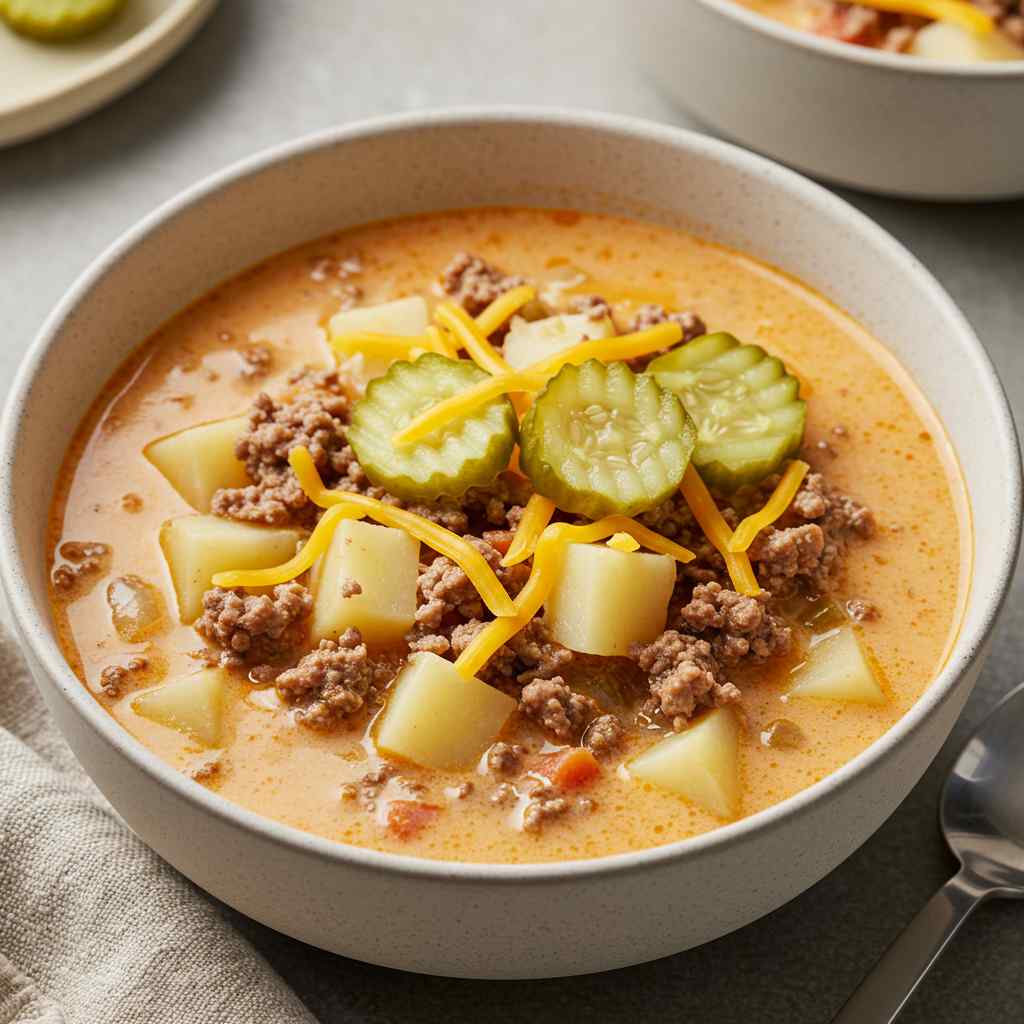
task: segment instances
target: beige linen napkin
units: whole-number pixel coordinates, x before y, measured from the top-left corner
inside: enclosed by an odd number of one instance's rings
[[[254,1024],[313,1024],[313,1018],[261,956],[229,924],[215,904],[160,859],[129,831],[87,778],[51,722],[13,640],[5,630],[0,633],[0,1024]]]

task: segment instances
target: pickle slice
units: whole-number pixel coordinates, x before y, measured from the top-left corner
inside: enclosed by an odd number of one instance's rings
[[[623,361],[606,365],[593,358],[578,366],[565,365],[537,398],[521,424],[520,468],[530,479],[537,492],[553,500],[560,509],[595,519],[617,514],[630,516],[661,504],[679,487],[697,438],[696,427],[677,397],[647,374],[634,374]]]
[[[125,0],[0,0],[0,17],[14,30],[24,35],[43,41],[63,40],[82,36],[97,29],[107,22],[124,4]]]
[[[431,501],[443,496],[459,497],[471,487],[489,485],[508,464],[517,437],[517,417],[509,398],[502,396],[449,423],[418,442],[396,449],[391,437],[424,410],[485,378],[489,375],[467,360],[454,360],[436,353],[425,353],[414,362],[396,361],[384,375],[369,382],[364,398],[355,404],[346,436],[369,480],[405,501]]]
[[[768,356],[761,346],[742,344],[730,334],[722,332],[703,336],[652,361],[647,368],[660,384],[678,395],[698,427],[698,441],[691,460],[709,486],[727,494],[744,485],[758,483],[801,447],[806,419],[806,403],[799,398],[799,381],[789,373],[780,359]]]

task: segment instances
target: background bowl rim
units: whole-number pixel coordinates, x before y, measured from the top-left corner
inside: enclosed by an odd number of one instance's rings
[[[916,75],[979,79],[1020,79],[1024,82],[1024,58],[1013,60],[967,63],[934,60],[880,50],[834,40],[792,27],[741,5],[737,0],[695,0],[723,17],[731,19],[749,29],[768,35],[785,44],[827,57],[838,58],[849,63],[878,68],[883,71]]]
[[[921,729],[954,693],[955,685],[984,648],[1011,584],[1021,538],[1021,468],[1019,444],[1009,403],[990,358],[959,308],[929,271],[893,236],[837,195],[792,170],[731,144],[699,133],[634,117],[567,108],[522,106],[479,107],[465,106],[376,117],[338,126],[269,147],[209,175],[166,201],[125,231],[87,266],[45,321],[19,365],[0,420],[0,573],[19,637],[58,696],[71,704],[79,717],[127,761],[179,797],[235,827],[297,853],[376,872],[467,883],[538,884],[646,870],[746,841],[754,834],[777,829],[853,782]],[[32,383],[66,321],[93,286],[118,265],[151,232],[217,192],[305,154],[380,136],[446,128],[487,127],[512,124],[591,130],[628,140],[659,143],[750,173],[769,188],[793,193],[818,213],[841,217],[855,235],[883,248],[892,261],[924,287],[976,369],[979,382],[998,419],[1001,443],[1011,454],[1008,466],[1008,556],[998,575],[972,585],[970,600],[982,603],[981,619],[971,632],[961,629],[946,664],[921,697],[891,728],[858,755],[821,780],[775,805],[701,835],[643,849],[595,858],[524,864],[435,860],[359,847],[308,833],[245,808],[197,784],[150,752],[104,709],[71,670],[57,642],[48,609],[34,603],[14,528],[12,499],[17,487],[12,471],[21,425],[31,404]]]

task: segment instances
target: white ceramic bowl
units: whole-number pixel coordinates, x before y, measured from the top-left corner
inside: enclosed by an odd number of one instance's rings
[[[660,957],[715,938],[776,908],[832,870],[877,828],[911,789],[946,738],[976,678],[1014,563],[1020,524],[1020,464],[1011,414],[986,353],[943,289],[897,242],[841,200],[788,170],[716,140],[634,120],[557,111],[506,110],[416,114],[341,128],[274,149],[216,175],[156,211],[97,259],[49,318],[20,370],[7,405],[0,444],[0,563],[5,587],[39,688],[80,761],[131,827],[174,866],[218,898],[278,930],[351,957],[416,971],[478,977],[554,976],[612,968]],[[339,228],[387,216],[484,204],[568,205],[641,217],[690,229],[784,268],[816,287],[865,323],[908,366],[946,423],[975,500],[974,591],[955,651],[939,678],[897,726],[840,771],[780,805],[696,839],[604,859],[546,865],[473,865],[419,860],[344,846],[294,830],[240,809],[168,767],[120,728],[70,672],[56,641],[46,599],[45,513],[69,435],[114,369],[155,327],[218,282],[268,255]]]
[[[704,122],[732,138],[802,170],[837,183],[887,194],[947,200],[990,199],[1024,195],[1024,61],[963,65],[921,59],[843,43],[793,29],[727,0],[649,0],[622,6],[638,61],[648,68],[666,92]]]

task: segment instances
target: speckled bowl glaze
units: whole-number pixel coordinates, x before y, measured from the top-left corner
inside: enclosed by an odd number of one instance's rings
[[[4,415],[0,453],[0,556],[5,587],[38,685],[79,760],[131,827],[175,867],[218,898],[276,929],[343,955],[407,970],[470,977],[542,977],[597,971],[657,958],[718,937],[780,906],[832,870],[877,828],[911,789],[946,738],[973,685],[1014,564],[1020,524],[1020,467],[1016,436],[1003,392],[983,348],[942,288],[897,242],[844,202],[788,170],[719,141],[657,125],[597,114],[511,109],[418,114],[353,125],[279,147],[221,172],[165,205],[121,238],[89,268],[44,325],[17,377]],[[495,865],[424,861],[341,845],[285,827],[233,805],[165,765],[114,722],[70,671],[56,640],[46,598],[45,514],[70,432],[125,355],[174,312],[254,261],[336,229],[388,216],[485,204],[572,206],[640,217],[688,229],[784,268],[814,286],[861,320],[911,371],[945,422],[974,497],[974,591],[956,647],[946,667],[917,705],[885,736],[829,778],[770,809],[695,839],[603,859],[544,865]]]
[[[1024,93],[1024,60],[966,65],[928,60],[842,43],[791,28],[728,0],[649,0],[642,4],[620,4],[638,62],[650,70],[666,92],[710,126],[748,146],[809,173],[837,183],[886,194],[944,200],[996,199],[1024,195],[1024,134],[1020,130]]]

